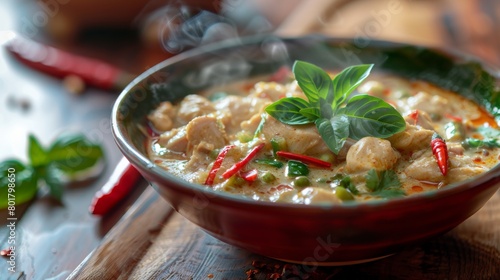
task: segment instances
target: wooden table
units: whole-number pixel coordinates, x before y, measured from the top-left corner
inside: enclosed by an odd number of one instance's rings
[[[0,159],[15,156],[25,160],[26,135],[32,131],[45,145],[59,133],[67,130],[84,131],[103,144],[109,167],[102,176],[84,186],[65,189],[63,205],[55,205],[41,193],[38,199],[17,209],[18,221],[16,231],[17,252],[16,261],[16,273],[7,273],[7,262],[0,262],[0,279],[245,279],[249,276],[255,279],[264,279],[285,273],[287,279],[500,279],[500,196],[499,192],[478,212],[451,232],[377,262],[343,267],[309,267],[284,263],[256,255],[216,240],[177,214],[144,182],[138,184],[136,190],[114,212],[102,219],[88,215],[87,208],[94,193],[106,180],[113,166],[121,156],[112,139],[109,127],[109,117],[116,94],[90,88],[83,96],[69,96],[59,81],[24,67],[2,50],[0,56],[0,125],[7,134],[0,139]],[[399,9],[389,9],[389,1],[329,1],[339,6],[320,0],[316,7],[308,7],[315,16],[305,24],[304,13],[295,13],[291,8],[278,30],[282,34],[298,35],[309,32],[319,32],[339,36],[356,36],[360,32],[368,32],[378,23],[381,28],[374,29],[371,37],[473,50],[476,54],[493,63],[498,57],[495,52],[480,51],[491,47],[471,48],[464,44],[457,45],[458,38],[447,36],[447,26],[443,24],[443,1],[401,1]],[[70,48],[74,51],[106,60],[137,74],[165,56],[149,53],[140,46],[123,41],[111,42],[94,39]],[[0,244],[7,244],[6,212],[0,218]],[[19,11],[16,5],[9,1],[10,5],[0,7],[0,15],[9,15],[11,11]],[[286,22],[287,18],[302,18],[303,28],[298,28],[295,21]],[[384,21],[379,17],[389,10],[390,20]],[[8,26],[8,17],[0,17],[0,24]],[[365,8],[366,16],[359,16],[361,6]],[[28,108],[18,105],[28,101]]]

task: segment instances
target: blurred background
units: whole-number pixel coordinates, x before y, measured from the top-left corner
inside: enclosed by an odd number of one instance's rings
[[[0,140],[0,160],[12,157],[26,160],[27,135],[33,132],[45,146],[61,132],[72,131],[84,132],[90,139],[103,144],[107,161],[111,166],[121,158],[110,131],[110,120],[111,109],[118,93],[134,77],[160,61],[196,47],[228,39],[263,33],[271,33],[283,36],[298,36],[313,33],[352,38],[361,47],[371,40],[379,39],[459,50],[474,55],[496,68],[500,67],[500,1],[492,0],[228,0],[30,0],[2,0],[0,7],[0,127],[6,134]],[[101,241],[103,237],[140,193],[140,189],[123,204],[121,210],[101,220],[91,216],[87,209],[94,194],[105,182],[112,170],[108,167],[99,178],[83,187],[65,189],[62,207],[42,198],[18,208],[17,215],[21,218],[18,225],[19,251],[19,273],[10,275],[11,279],[21,279],[24,274],[29,279],[65,279]],[[98,78],[106,75],[110,70],[120,74],[117,78],[104,85]],[[7,228],[0,227],[0,245],[5,244]],[[0,279],[6,270],[2,261]]]

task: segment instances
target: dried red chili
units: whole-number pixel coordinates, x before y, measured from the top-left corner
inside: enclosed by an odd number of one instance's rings
[[[227,179],[229,178],[240,171],[244,166],[254,158],[257,154],[265,145],[266,144],[262,143],[253,148],[249,153],[247,156],[246,156],[240,161],[236,163],[231,167],[225,171],[222,175],[223,178]]]
[[[311,164],[319,167],[330,168],[332,164],[329,162],[324,161],[316,158],[304,155],[283,151],[277,151],[276,154],[277,155],[284,158],[296,160],[300,161],[304,163]]]
[[[443,138],[436,133],[434,133],[431,139],[431,141],[430,145],[434,156],[441,172],[444,176],[446,176],[448,168],[448,155],[447,146]]]
[[[223,161],[226,155],[231,148],[236,147],[233,145],[228,145],[223,148],[219,153],[208,175],[204,184],[209,186],[213,184],[216,174],[220,168]]]
[[[106,183],[95,195],[89,208],[90,213],[94,215],[104,215],[110,211],[114,207],[127,196],[135,185],[137,181],[141,178],[141,174],[130,164],[126,158],[122,158]]]

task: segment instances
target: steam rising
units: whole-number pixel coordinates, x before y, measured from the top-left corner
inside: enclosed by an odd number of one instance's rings
[[[207,44],[221,41],[229,39],[237,39],[244,36],[260,33],[267,33],[271,31],[272,27],[268,20],[266,19],[255,10],[248,1],[236,0],[230,1],[222,1],[219,13],[215,13],[207,10],[196,11],[191,7],[184,6],[176,7],[166,7],[160,11],[161,21],[158,37],[164,49],[172,54],[176,54],[185,50]]]

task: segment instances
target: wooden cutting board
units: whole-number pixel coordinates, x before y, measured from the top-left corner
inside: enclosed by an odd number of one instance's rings
[[[171,209],[168,205],[150,186],[118,223],[105,237],[102,242],[67,279],[255,279],[420,279],[500,279],[500,192],[496,193],[482,209],[454,230],[442,236],[379,261],[358,265],[339,267],[312,267],[285,263],[260,256],[224,243],[212,237]]]

